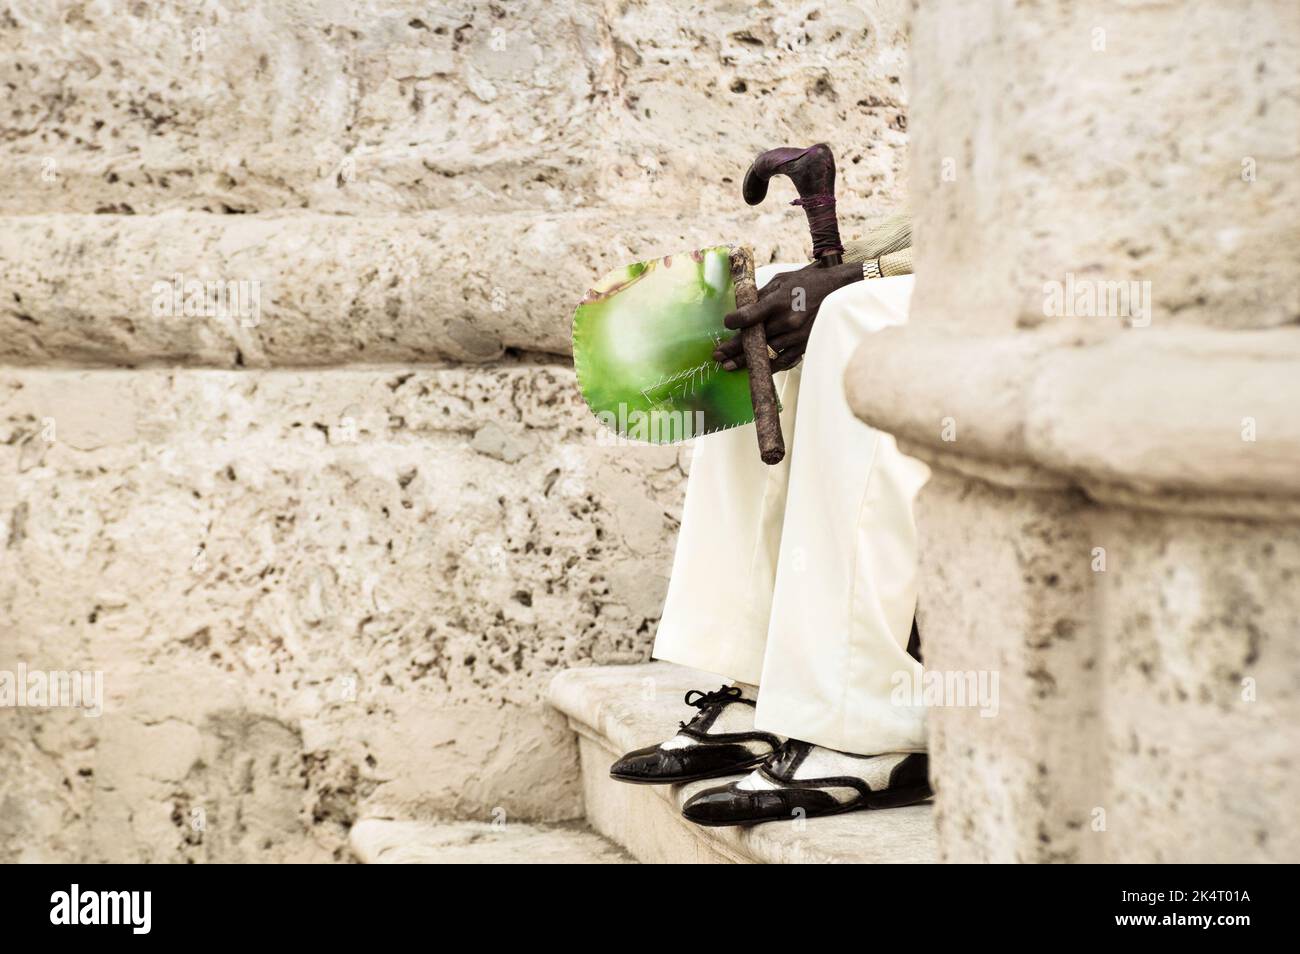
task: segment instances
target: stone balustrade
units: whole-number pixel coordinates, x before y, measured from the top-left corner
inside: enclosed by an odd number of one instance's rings
[[[1300,188],[1300,10],[1287,2],[1121,6],[1102,2],[970,5],[943,1],[921,5],[913,22],[913,193],[918,271],[911,322],[864,343],[845,377],[855,412],[934,468],[917,504],[921,546],[920,616],[926,667],[945,674],[996,673],[1000,684],[996,716],[953,704],[932,710],[932,758],[941,856],[952,861],[1295,861],[1299,854],[1300,747],[1300,424],[1300,233],[1294,213]],[[1091,283],[1122,282],[1128,300],[1094,295],[1091,310],[1058,309],[1061,293]]]

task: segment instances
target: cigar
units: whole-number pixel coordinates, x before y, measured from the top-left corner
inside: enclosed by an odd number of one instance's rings
[[[780,425],[778,405],[764,326],[760,322],[741,330],[741,341],[749,371],[750,390],[760,457],[765,464],[774,465],[784,458],[785,448]],[[733,248],[731,255],[731,270],[737,309],[758,301],[758,295],[754,277],[753,250],[747,246]]]

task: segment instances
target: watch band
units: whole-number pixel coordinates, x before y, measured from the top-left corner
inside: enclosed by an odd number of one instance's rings
[[[864,280],[876,279],[882,277],[882,273],[879,259],[869,259],[862,262],[862,274]]]

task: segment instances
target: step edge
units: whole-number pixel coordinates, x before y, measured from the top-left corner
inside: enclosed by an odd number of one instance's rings
[[[634,669],[634,665],[651,666],[655,662],[625,666],[582,667],[563,671],[551,679],[546,695],[546,702],[562,714],[571,730],[576,734],[591,741],[610,756],[611,762],[623,754],[611,737],[608,707],[598,705],[594,709],[575,696],[585,682],[613,669]],[[700,832],[714,850],[749,863],[780,863],[780,850],[775,846],[768,846],[760,833],[756,838],[751,828],[745,835],[737,834],[729,838],[723,834],[731,829],[704,828]],[[676,795],[676,786],[646,786],[655,789],[655,795],[668,803],[675,810],[680,808]],[[807,861],[814,863],[847,863],[843,857],[828,855],[814,848],[807,849]],[[899,859],[899,863],[925,863],[937,860],[937,850],[932,857]],[[877,861],[864,861],[860,863],[882,863]],[[622,784],[611,779],[609,784]],[[927,806],[933,812],[932,803]]]

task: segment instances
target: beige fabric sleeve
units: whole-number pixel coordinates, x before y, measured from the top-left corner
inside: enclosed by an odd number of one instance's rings
[[[886,277],[898,275],[908,275],[913,273],[912,250],[910,246],[903,249],[880,256],[879,261],[881,276]]]
[[[846,262],[859,262],[879,258],[912,246],[910,214],[904,212],[895,214],[873,228],[861,239],[845,242],[842,260]]]

